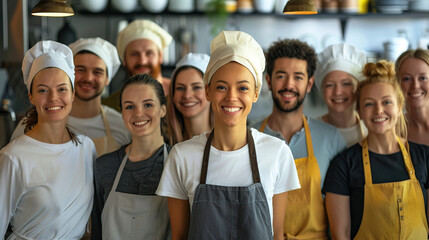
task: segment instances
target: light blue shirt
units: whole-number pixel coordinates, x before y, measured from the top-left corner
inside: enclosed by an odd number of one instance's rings
[[[338,130],[334,127],[328,124],[316,120],[309,117],[306,117],[310,129],[313,146],[313,151],[318,163],[321,175],[321,187],[322,187],[330,162],[338,153],[346,149],[346,143]],[[308,157],[304,127],[293,135],[289,143],[285,140],[280,132],[273,131],[267,124],[264,130],[264,133],[274,136],[285,141],[290,148],[295,159]],[[250,126],[259,130],[263,120],[253,124]]]

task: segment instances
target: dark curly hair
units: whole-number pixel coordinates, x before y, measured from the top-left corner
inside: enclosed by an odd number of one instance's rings
[[[267,74],[271,77],[272,72],[274,67],[274,63],[276,59],[285,57],[290,58],[295,58],[307,61],[307,70],[308,78],[312,77],[315,71],[316,67],[317,56],[314,49],[306,43],[296,39],[286,39],[280,40],[275,42],[270,46],[266,55],[266,64]]]

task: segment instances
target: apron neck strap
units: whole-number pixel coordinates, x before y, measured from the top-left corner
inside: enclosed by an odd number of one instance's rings
[[[363,164],[365,179],[365,184],[370,185],[372,185],[372,177],[370,163],[368,145],[368,140],[369,139],[365,138],[362,143],[362,150]],[[414,170],[409,152],[409,145],[407,140],[406,143],[406,147],[404,146],[400,140],[400,138],[396,136],[396,139],[401,151],[406,169],[408,174],[409,174],[410,179],[415,180],[416,178]]]
[[[266,126],[268,122],[269,117],[268,117],[266,118],[265,118],[261,125],[259,129],[260,132],[264,132]]]
[[[312,141],[311,134],[306,117],[303,114],[302,116],[303,122],[305,133],[306,140],[307,154],[308,157],[312,156],[313,158],[314,154]]]
[[[106,132],[107,137],[110,137],[111,135],[110,125],[109,124],[106,116],[105,111],[103,107],[103,105],[101,105],[100,108],[100,110],[103,121]]]
[[[260,176],[258,167],[257,163],[255,146],[252,134],[251,135],[250,129],[247,129],[247,133],[246,134],[249,152],[249,156],[250,160],[253,179],[254,184],[255,183],[260,183]],[[214,134],[214,130],[213,129],[207,140],[204,150],[203,161],[201,171],[200,184],[206,184],[207,173],[208,167],[209,159],[211,144]]]

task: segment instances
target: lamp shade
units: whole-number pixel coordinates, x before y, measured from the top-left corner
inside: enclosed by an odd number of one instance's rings
[[[286,4],[283,11],[284,14],[317,14],[317,8],[316,8],[314,3],[313,0],[291,0],[286,3]]]
[[[73,16],[74,14],[73,8],[67,3],[67,0],[40,0],[38,4],[33,8],[32,13],[33,16],[38,16],[57,17],[64,17]]]

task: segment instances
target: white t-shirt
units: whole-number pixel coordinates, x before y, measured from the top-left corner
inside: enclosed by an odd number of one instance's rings
[[[190,209],[192,208],[195,192],[200,180],[202,162],[204,149],[207,139],[205,133],[194,137],[186,141],[176,144],[171,150],[160,181],[156,194],[162,196],[170,197],[184,200],[189,199]],[[263,186],[270,212],[272,222],[273,215],[272,200],[273,195],[300,188],[300,186],[293,156],[289,148],[284,141],[260,132],[255,129],[250,129],[254,139],[258,165],[261,182]],[[211,146],[209,160],[206,184],[225,186],[248,186],[253,184],[248,148],[248,144],[240,149],[233,151],[221,151]]]
[[[364,120],[360,120],[359,124],[355,124],[354,126],[347,128],[337,128],[347,144],[347,147],[350,147],[358,142],[368,135],[368,130],[365,125],[363,121]],[[323,120],[322,116],[321,116],[316,119],[326,123],[328,123]],[[360,136],[362,135],[361,131],[361,127],[363,132],[364,136]]]
[[[79,239],[83,234],[90,215],[93,203],[93,163],[96,157],[95,146],[91,139],[82,135],[77,136],[81,143],[76,146],[72,141],[62,144],[50,144],[38,141],[26,135],[22,135],[10,143],[0,151],[0,236],[4,236],[9,222],[16,232],[30,239]],[[10,239],[18,238],[12,234]]]
[[[91,118],[78,118],[69,116],[68,121],[68,125],[79,133],[90,137],[91,139],[105,137],[106,135],[106,129],[101,114]],[[119,145],[120,146],[127,144],[131,142],[131,136],[129,132],[124,125],[122,117],[120,113],[113,109],[107,106],[103,105],[112,135]],[[23,122],[21,120],[20,122],[12,134],[11,141],[20,136],[24,134],[24,127],[21,123]]]

